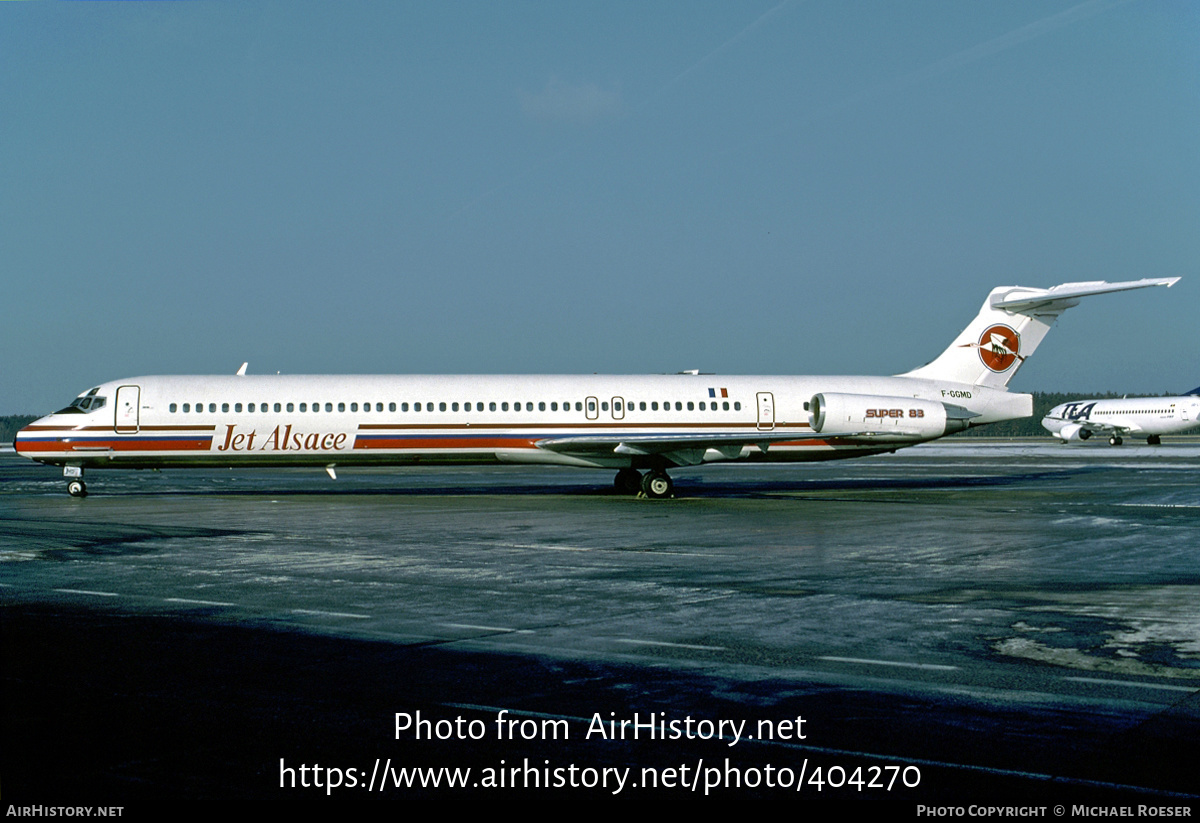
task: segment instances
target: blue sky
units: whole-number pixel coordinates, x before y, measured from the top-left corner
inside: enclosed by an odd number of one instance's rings
[[[0,347],[0,413],[47,413],[102,380],[152,373],[232,373],[245,360],[253,372],[320,373],[556,372],[899,373],[934,358],[967,323],[992,286],[1182,275],[1175,288],[1095,298],[1068,312],[1011,385],[1018,390],[1184,391],[1200,383],[1195,353],[1200,280],[1200,4],[1189,1],[783,2],[198,2],[3,3],[0,7]]]

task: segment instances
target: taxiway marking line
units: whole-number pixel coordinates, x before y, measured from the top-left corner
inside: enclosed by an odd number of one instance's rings
[[[959,666],[908,662],[902,661],[893,661],[832,656],[822,656],[817,659],[833,662],[840,662],[867,665],[875,665],[917,669],[921,670],[952,671],[958,670]]]
[[[292,609],[290,613],[297,614],[320,616],[340,617],[356,619],[371,619],[371,615],[338,612],[318,610],[300,609]]]
[[[213,601],[172,597],[174,598],[164,598],[165,602],[188,604],[216,606],[232,607],[238,604],[229,602]]]
[[[76,594],[104,597],[117,597],[122,596],[117,593],[63,588],[57,588],[52,590],[63,593]]]
[[[614,642],[636,645],[641,645],[711,651],[726,651],[725,647],[657,641],[626,638],[614,638]]]
[[[1149,683],[1134,681],[1111,680],[1094,678],[1074,677],[1065,677],[1062,679],[1073,682],[1107,685],[1113,685],[1127,687],[1153,689],[1191,693],[1200,691],[1200,684],[1191,687]]]
[[[512,628],[466,624],[442,623],[443,627],[459,629],[483,631],[507,633],[520,633],[524,634],[533,633],[529,630],[518,629]]]

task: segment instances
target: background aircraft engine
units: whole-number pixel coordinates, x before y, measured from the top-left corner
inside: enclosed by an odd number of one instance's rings
[[[1079,424],[1071,423],[1063,426],[1058,433],[1057,436],[1065,441],[1080,440],[1086,440],[1091,436],[1091,432]]]
[[[835,393],[822,393],[814,396],[809,404],[811,424],[815,432],[827,435],[851,435],[864,433],[885,438],[892,436],[905,439],[930,439],[966,429],[968,421],[950,416],[947,406],[940,402],[913,398]]]

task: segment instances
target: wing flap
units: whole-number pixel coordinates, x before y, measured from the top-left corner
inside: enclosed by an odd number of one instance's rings
[[[701,463],[707,450],[714,449],[728,459],[735,459],[748,444],[765,453],[772,443],[797,440],[808,436],[807,432],[768,432],[640,435],[589,435],[545,439],[535,442],[537,447],[569,456],[590,457],[619,455],[636,456],[662,456],[679,465],[695,465]]]

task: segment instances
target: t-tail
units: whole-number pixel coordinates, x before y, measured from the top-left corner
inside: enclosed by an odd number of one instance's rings
[[[1065,310],[1078,304],[1082,297],[1154,286],[1171,286],[1181,278],[1151,278],[1113,283],[1097,281],[1062,284],[1048,289],[1014,286],[999,287],[992,290],[976,318],[939,357],[928,364],[899,376],[941,380],[1004,389],[1022,364],[1036,349],[1059,315]]]

